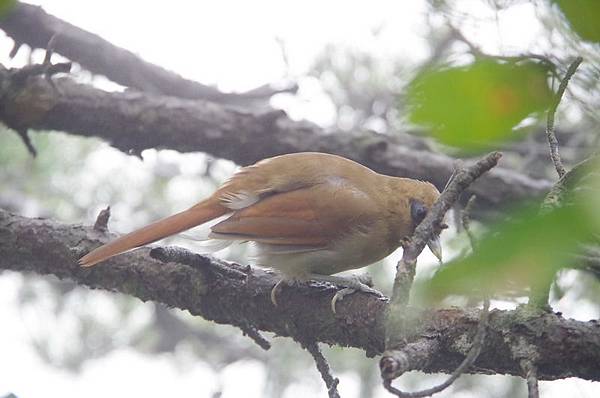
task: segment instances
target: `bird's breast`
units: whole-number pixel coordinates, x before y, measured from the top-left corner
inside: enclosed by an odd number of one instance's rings
[[[256,250],[255,261],[257,265],[266,266],[277,270],[292,278],[302,278],[308,274],[330,275],[348,270],[362,268],[383,259],[396,249],[388,244],[388,240],[384,226],[376,224],[368,228],[359,228],[341,237],[325,247],[308,247],[283,249],[275,245],[256,243]]]

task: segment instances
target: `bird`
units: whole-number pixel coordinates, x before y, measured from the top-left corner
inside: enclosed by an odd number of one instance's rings
[[[315,152],[301,152],[272,157],[242,168],[211,195],[188,209],[157,221],[120,237],[91,251],[79,260],[81,267],[91,267],[114,256],[204,224],[215,223],[208,228],[207,239],[224,247],[237,241],[254,243],[256,247],[255,264],[279,271],[282,278],[271,290],[271,301],[277,306],[277,294],[283,285],[306,281],[328,282],[345,287],[332,298],[331,306],[335,313],[337,302],[348,294],[358,291],[382,295],[356,278],[350,278],[333,275],[344,271],[361,268],[379,261],[391,254],[411,235],[440,195],[436,187],[426,181],[380,174],[352,160],[337,155]],[[441,262],[442,255],[438,234],[428,241],[429,248]]]

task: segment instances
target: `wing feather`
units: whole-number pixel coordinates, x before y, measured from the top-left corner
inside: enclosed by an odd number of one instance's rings
[[[355,228],[369,222],[369,215],[375,210],[373,202],[367,195],[350,186],[337,181],[333,183],[325,183],[269,196],[250,206],[236,211],[227,219],[213,226],[209,237],[217,239],[246,240],[275,245],[315,247],[324,247]]]

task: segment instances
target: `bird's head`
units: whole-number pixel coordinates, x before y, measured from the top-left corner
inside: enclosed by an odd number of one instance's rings
[[[430,209],[440,196],[440,193],[434,185],[428,182],[416,181],[411,197],[409,199],[410,213],[413,229],[422,222]],[[433,254],[437,257],[439,261],[442,261],[442,249],[439,235],[436,235],[429,240],[427,244]]]
[[[404,178],[396,178],[393,185],[394,195],[397,200],[395,206],[399,206],[399,212],[402,216],[401,218],[403,234],[402,238],[412,235],[415,229],[423,220],[433,205],[439,197],[440,193],[434,185],[428,182]],[[434,255],[441,261],[442,255],[442,250],[438,235],[430,239],[427,244]]]

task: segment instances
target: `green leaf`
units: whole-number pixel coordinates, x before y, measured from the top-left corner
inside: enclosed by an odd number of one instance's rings
[[[520,138],[512,129],[531,113],[544,111],[549,105],[553,95],[547,83],[548,68],[542,64],[530,62],[499,62],[487,59],[477,61],[469,66],[426,70],[417,76],[410,84],[407,92],[410,114],[410,121],[430,128],[431,134],[442,143],[464,149],[471,152],[488,150],[507,140]]]
[[[547,285],[553,278],[557,270],[566,266],[574,265],[570,257],[576,250],[580,243],[589,239],[600,225],[597,197],[595,199],[587,198],[559,208],[545,214],[539,214],[539,206],[520,210],[513,215],[518,222],[506,221],[497,226],[480,241],[475,252],[469,256],[449,263],[439,270],[424,286],[425,301],[438,301],[449,295],[474,295],[479,296],[484,292],[491,295],[498,293],[511,295],[519,291],[523,293],[525,288]]]
[[[574,31],[584,40],[595,42],[600,42],[600,1],[596,0],[551,0],[560,8],[570,25],[572,30]]]
[[[12,10],[12,9],[16,4],[16,0],[0,0],[0,17],[2,17]]]

